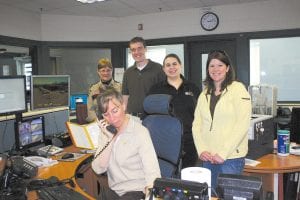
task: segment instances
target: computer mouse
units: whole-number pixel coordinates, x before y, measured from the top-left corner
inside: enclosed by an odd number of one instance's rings
[[[65,159],[74,158],[74,154],[70,153],[67,153],[65,154],[60,158]]]

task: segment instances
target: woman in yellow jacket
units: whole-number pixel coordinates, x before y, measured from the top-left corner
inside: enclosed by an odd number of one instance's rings
[[[251,105],[250,96],[243,84],[235,80],[235,74],[228,55],[223,51],[213,51],[208,56],[206,67],[206,78],[204,81],[205,88],[199,96],[194,116],[192,132],[199,159],[203,161],[203,167],[210,169],[212,174],[211,185],[214,190],[216,186],[217,178],[219,173],[238,174],[242,173],[245,163],[245,159],[248,149],[248,129],[250,125],[251,113]]]

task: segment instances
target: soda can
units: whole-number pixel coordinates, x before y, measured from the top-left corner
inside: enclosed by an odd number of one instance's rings
[[[278,130],[277,133],[277,154],[281,156],[285,156],[289,155],[290,151],[290,131],[288,130]]]

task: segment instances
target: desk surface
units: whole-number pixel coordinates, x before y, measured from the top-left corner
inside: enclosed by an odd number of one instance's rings
[[[91,156],[92,155],[86,155],[84,156],[75,161],[71,162],[60,162],[57,164],[50,167],[39,168],[37,177],[35,178],[48,178],[52,176],[56,176],[60,180],[67,179],[71,178],[77,183],[74,177],[73,177],[81,163],[83,162]],[[96,199],[87,193],[79,186],[81,184],[76,184],[75,191],[79,192],[85,196],[89,199],[93,200]],[[34,192],[30,192],[28,196],[28,200],[33,200],[37,199],[37,194]],[[69,147],[65,149],[65,151],[70,152],[78,152],[78,149],[74,147]],[[211,200],[217,200],[217,198],[212,197]]]
[[[254,167],[249,166],[245,166],[244,172],[259,173],[286,173],[300,171],[300,156],[293,155],[285,156],[279,156],[276,154],[268,154],[258,159],[261,163]],[[57,176],[60,180],[69,178],[73,177],[79,165],[91,155],[86,155],[73,162],[58,162],[60,163],[51,167],[40,168],[38,172],[38,178],[48,178],[51,176]],[[84,195],[90,199],[95,199],[84,191],[76,184],[75,190],[79,192]],[[68,147],[65,151],[74,152],[78,151],[75,147]],[[36,199],[36,195],[34,194],[29,196],[28,200],[29,199]],[[212,198],[212,200],[216,200],[216,198]]]
[[[261,174],[262,175],[269,174],[269,175],[273,174],[273,181],[272,179],[273,185],[273,190],[267,190],[270,191],[274,191],[274,199],[277,200],[277,199],[282,200],[284,199],[283,184],[283,174],[286,173],[296,172],[300,171],[300,156],[292,155],[284,156],[280,156],[276,154],[268,154],[258,159],[261,163],[257,165],[254,167],[249,166],[245,166],[244,171],[244,172],[249,173]],[[263,189],[266,190],[266,187],[270,188],[269,184],[263,184],[265,188]]]
[[[296,172],[300,171],[300,156],[293,155],[283,156],[279,156],[276,154],[268,154],[258,159],[261,163],[255,166],[256,167],[248,166],[246,165],[244,169],[245,172],[264,173],[285,173]]]
[[[48,178],[52,176],[56,176],[59,180],[68,179],[72,178],[75,182],[76,183],[74,176],[79,166],[87,159],[92,155],[87,154],[86,155],[80,158],[75,161],[69,162],[61,162],[61,161],[57,164],[50,167],[45,167],[39,168],[37,177],[35,178],[41,178],[45,179]],[[84,191],[80,187],[78,184],[74,184],[76,185],[74,189],[85,196],[89,199],[94,199],[94,198]],[[37,196],[35,192],[31,192],[27,195],[29,200],[37,199]],[[65,152],[78,152],[79,150],[74,147],[67,147],[66,149],[65,147]]]

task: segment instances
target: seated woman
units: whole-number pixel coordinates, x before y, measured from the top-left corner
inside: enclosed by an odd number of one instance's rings
[[[141,123],[140,119],[125,113],[126,106],[123,101],[121,93],[112,88],[110,88],[100,94],[97,98],[99,112],[102,113],[103,119],[98,122],[101,130],[99,140],[99,147],[92,163],[92,168],[97,174],[101,174],[107,172],[109,188],[101,186],[99,199],[104,200],[135,200],[143,199],[153,185],[155,179],[161,176],[158,162],[151,138],[148,131]],[[112,124],[116,129],[116,133],[111,133],[107,127]]]

